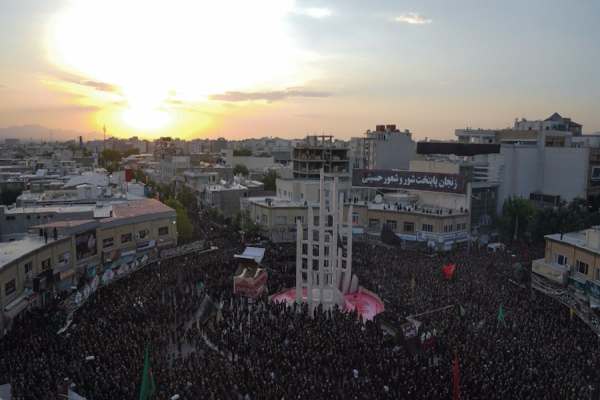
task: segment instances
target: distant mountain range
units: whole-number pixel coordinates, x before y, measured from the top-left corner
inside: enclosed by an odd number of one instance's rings
[[[85,133],[72,130],[55,129],[49,128],[39,125],[24,125],[20,126],[15,126],[0,128],[0,139],[11,138],[15,138],[24,141],[28,141],[31,139],[38,141],[42,140],[46,141],[53,140],[58,140],[62,141],[67,140],[77,140],[79,136],[83,136],[84,141],[85,141],[101,137],[101,134],[96,132],[89,132]]]

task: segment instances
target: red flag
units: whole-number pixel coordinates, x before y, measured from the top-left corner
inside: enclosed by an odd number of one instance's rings
[[[452,369],[453,375],[453,400],[460,400],[460,370],[458,357],[456,352],[454,357]]]
[[[442,267],[442,272],[444,276],[447,280],[450,280],[453,276],[456,269],[456,265],[454,264],[446,264],[446,265]]]

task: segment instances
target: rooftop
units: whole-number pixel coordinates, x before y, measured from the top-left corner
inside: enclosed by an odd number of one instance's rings
[[[19,207],[9,208],[5,210],[5,215],[25,214],[46,213],[76,213],[93,212],[96,206],[92,205],[66,205],[64,206],[57,206],[23,207]]]
[[[571,245],[596,254],[600,254],[600,227],[593,227],[589,229],[577,232],[561,233],[546,235],[545,238],[554,241]]]
[[[33,251],[34,251],[47,245],[43,237],[33,236],[25,236],[23,239],[15,241],[5,242],[0,242],[0,270],[6,265]],[[50,236],[48,238],[48,244],[53,241]]]
[[[144,215],[170,212],[174,212],[174,210],[156,199],[142,199],[140,200],[134,200],[127,202],[113,205],[113,219],[132,218]]]

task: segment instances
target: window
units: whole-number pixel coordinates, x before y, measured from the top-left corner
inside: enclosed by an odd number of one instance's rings
[[[423,224],[422,227],[422,231],[427,232],[433,232],[433,225],[431,224]]]
[[[600,179],[600,166],[594,166],[592,167],[591,180],[594,181],[599,181]]]
[[[413,222],[404,222],[404,232],[411,233],[415,231],[415,226]]]
[[[159,227],[158,231],[158,235],[161,236],[168,235],[169,231],[168,226],[163,226],[165,227]]]
[[[70,260],[70,252],[64,252],[58,256],[58,262],[61,264],[67,264]]]
[[[44,271],[50,269],[51,265],[51,258],[50,258],[43,260],[41,264],[42,271]]]
[[[147,229],[146,229],[138,231],[138,235],[139,239],[144,239],[148,236],[149,232]]]
[[[32,271],[33,267],[32,263],[31,261],[24,264],[24,273],[27,274]]]
[[[374,229],[379,228],[380,222],[380,220],[378,219],[369,219],[369,228]]]
[[[594,279],[598,281],[600,281],[600,268],[596,268],[595,271],[595,275]]]
[[[568,263],[568,258],[560,254],[558,254],[556,258],[556,262],[560,265],[567,265]]]
[[[5,292],[5,296],[8,296],[15,292],[16,292],[16,281],[17,280],[13,279],[12,280],[6,283],[5,286],[4,290]]]
[[[103,239],[103,248],[105,248],[113,246],[114,242],[114,238],[112,237],[107,238]]]
[[[297,224],[298,220],[300,223],[304,223],[304,220],[303,216],[296,216],[294,219],[294,223]]]
[[[319,222],[319,216],[317,215],[318,216],[314,216],[313,219],[313,225],[318,226]]]
[[[6,220],[8,221],[11,220],[15,220],[15,216],[6,216]]]
[[[132,241],[132,233],[121,234],[121,243],[127,243]]]
[[[287,223],[287,217],[285,216],[277,216],[275,221],[276,225],[286,225]]]
[[[267,220],[267,216],[266,214],[262,214],[261,219],[261,223],[263,224],[267,224],[268,218]]]
[[[397,229],[397,221],[393,220],[387,220],[386,223],[388,226],[392,231],[396,231]]]
[[[587,275],[589,267],[589,265],[579,260],[577,260],[576,263],[577,272]]]
[[[352,215],[352,224],[354,225],[358,225],[359,223],[359,214],[357,212],[353,212]]]

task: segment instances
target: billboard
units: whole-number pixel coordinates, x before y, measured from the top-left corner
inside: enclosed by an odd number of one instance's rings
[[[79,260],[93,256],[97,254],[96,238],[96,234],[95,230],[77,234],[75,237],[76,255],[76,259]]]
[[[424,172],[385,170],[353,169],[352,185],[355,187],[368,187],[384,189],[406,189],[453,193],[462,194],[466,193],[466,187],[464,177],[458,174],[432,173]]]

